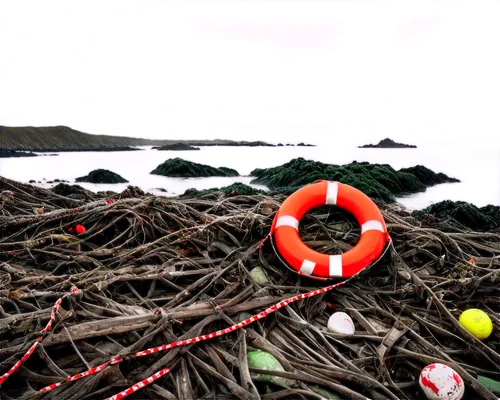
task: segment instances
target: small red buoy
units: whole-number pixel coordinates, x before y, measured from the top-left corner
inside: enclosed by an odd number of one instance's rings
[[[76,235],[79,235],[86,232],[86,228],[82,225],[80,224],[75,225],[68,228],[68,232],[72,233],[76,233]]]

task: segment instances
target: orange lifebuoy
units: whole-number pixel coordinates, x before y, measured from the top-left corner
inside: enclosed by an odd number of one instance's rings
[[[379,209],[371,199],[359,190],[340,182],[320,181],[304,187],[295,192],[284,201],[274,219],[271,230],[279,255],[299,274],[321,279],[352,276],[371,264],[379,258],[390,241],[385,222]],[[361,228],[360,238],[356,246],[342,255],[329,255],[318,253],[304,244],[299,235],[298,229],[301,218],[311,209],[325,205],[334,205],[351,213],[359,223]]]

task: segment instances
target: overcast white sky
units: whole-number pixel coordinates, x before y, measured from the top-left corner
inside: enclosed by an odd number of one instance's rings
[[[195,110],[218,111],[243,111],[256,107],[279,107],[284,110],[319,111],[319,103],[437,103],[440,95],[479,95],[480,87],[486,87],[488,79],[495,79],[495,73],[479,73],[479,64],[487,58],[471,56],[472,31],[487,31],[487,16],[498,14],[495,0],[465,0],[448,2],[420,0],[332,2],[254,2],[246,1],[206,2],[130,1],[127,7],[112,7],[112,0],[106,0],[104,10],[62,9],[2,9],[3,19],[1,30],[9,31],[9,39],[31,39],[35,47],[57,47],[57,57],[1,57],[1,79],[8,79],[10,87],[33,88],[33,95],[63,95],[66,103],[129,103],[129,111],[186,111]]]
[[[319,111],[319,103],[438,103],[440,95],[476,95],[496,73],[479,73],[479,64],[487,62],[487,57],[472,57],[472,31],[487,31],[487,16],[500,13],[495,0],[429,1],[425,0],[300,2],[257,2],[243,1],[207,2],[129,1],[126,7],[113,7],[109,0],[104,10],[62,9],[1,9],[0,31],[9,31],[9,38],[33,40],[33,47],[57,47],[57,57],[0,57],[1,79],[8,79],[10,87],[33,88],[33,95],[63,95],[66,103],[129,103],[129,111],[245,111],[254,108],[280,107],[283,111]],[[155,138],[180,137],[227,137],[234,134],[236,128],[198,122],[160,121],[71,121],[68,125],[86,132]],[[484,130],[464,130],[462,121],[454,122],[454,114],[442,116],[419,116],[419,123],[395,122],[401,129],[389,131],[394,138],[401,138],[418,129],[420,139],[472,139],[488,135]],[[360,139],[386,137],[386,130],[348,127]],[[450,120],[446,129],[421,128],[424,120]],[[390,126],[379,121],[379,126]]]

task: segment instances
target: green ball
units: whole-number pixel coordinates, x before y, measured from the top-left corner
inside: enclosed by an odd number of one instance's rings
[[[247,356],[248,364],[250,368],[255,368],[273,371],[284,371],[284,369],[277,359],[271,354],[261,350],[257,350],[248,353]],[[281,377],[269,375],[251,373],[251,378],[256,381],[271,383],[284,387],[290,387],[295,382]]]

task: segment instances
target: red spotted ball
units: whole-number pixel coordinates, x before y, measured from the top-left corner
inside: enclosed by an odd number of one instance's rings
[[[426,396],[430,400],[459,400],[463,397],[465,388],[462,378],[451,368],[446,365],[439,363],[435,363],[429,365],[422,370],[419,379],[419,383]]]

